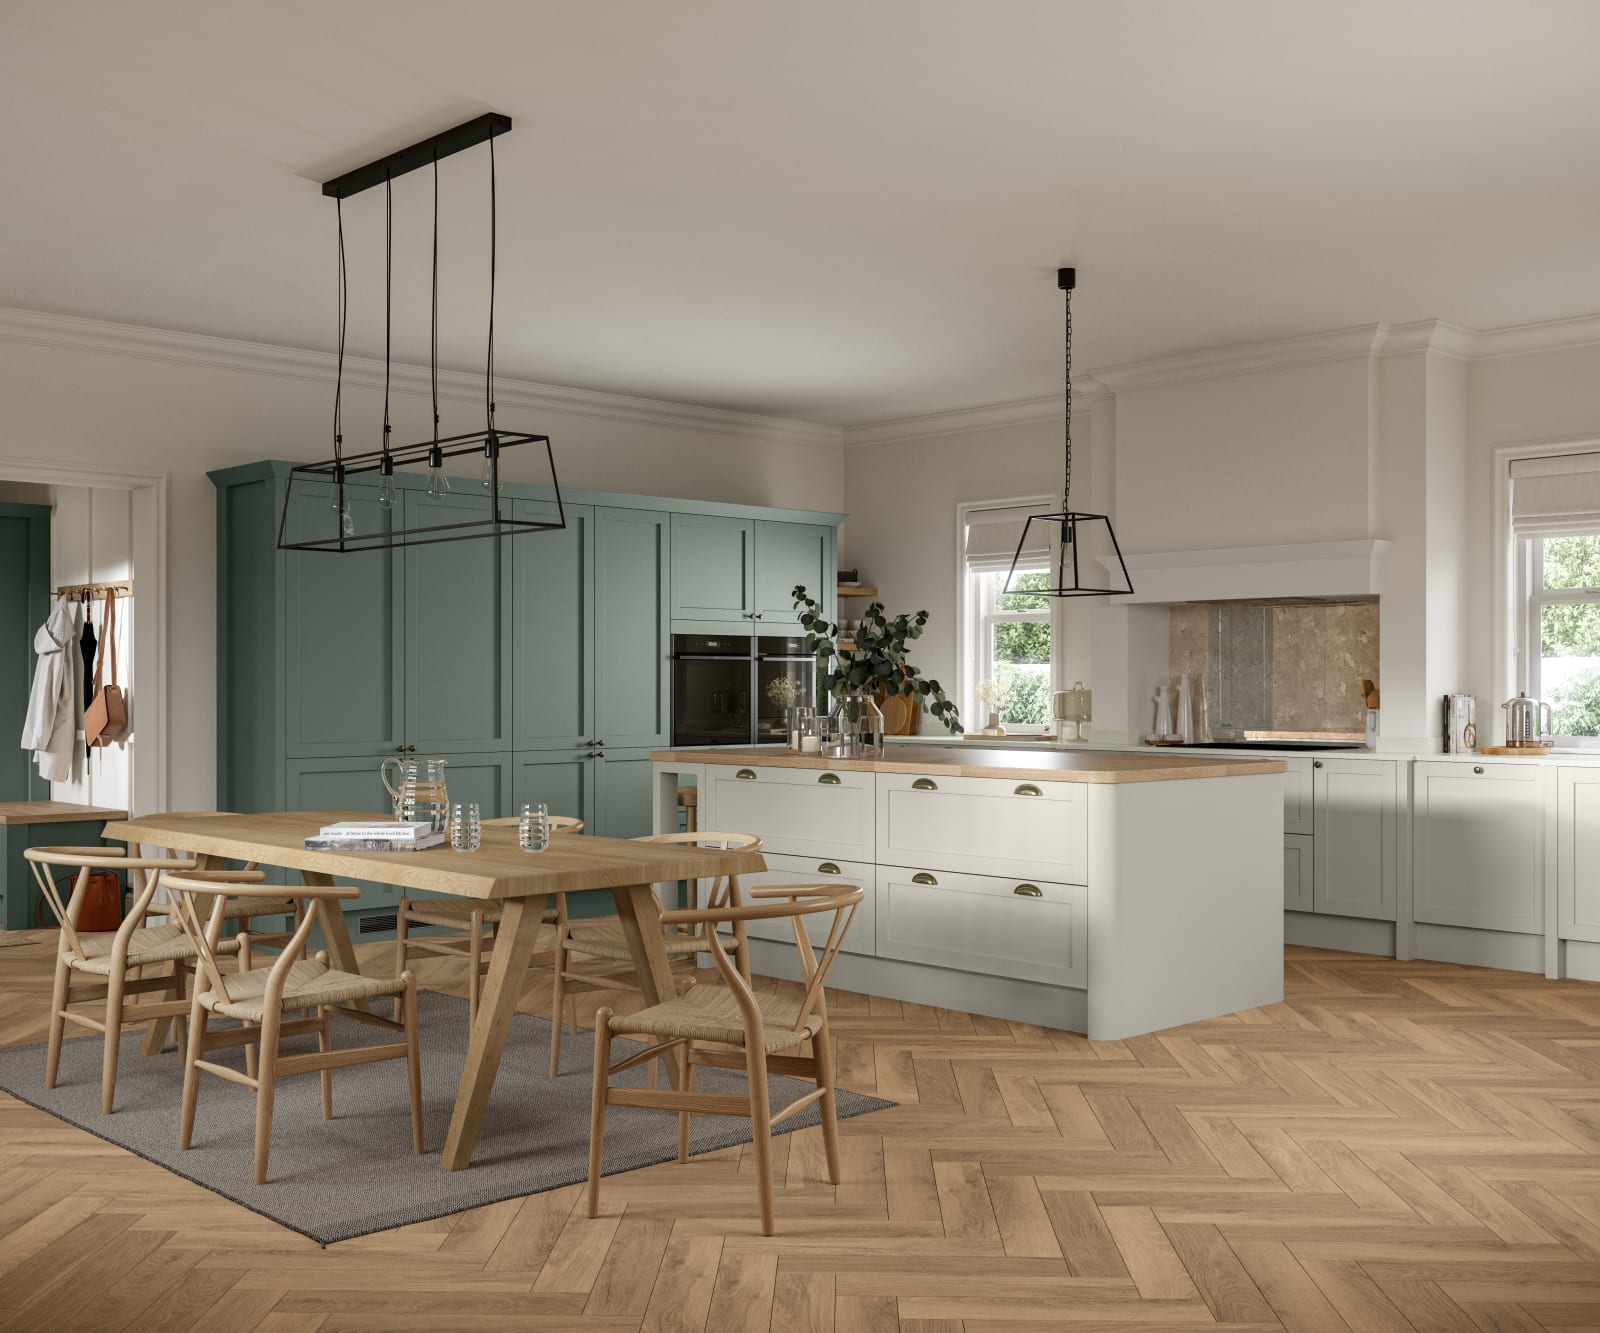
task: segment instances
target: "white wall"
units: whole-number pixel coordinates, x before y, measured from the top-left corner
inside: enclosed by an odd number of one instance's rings
[[[172,741],[170,800],[174,809],[203,809],[215,804],[215,616],[214,493],[207,470],[273,457],[309,461],[331,454],[332,383],[299,371],[306,357],[296,353],[289,370],[254,372],[221,364],[199,364],[186,353],[132,339],[135,355],[59,345],[68,338],[47,334],[5,341],[0,365],[0,476],[8,458],[165,470],[169,477],[168,634]],[[767,430],[754,418],[748,433],[625,419],[640,413],[620,399],[587,413],[519,410],[511,391],[501,393],[500,425],[550,433],[563,486],[831,510],[843,508],[842,447],[836,436]],[[346,439],[378,442],[381,395],[346,383]],[[423,434],[427,418],[427,398],[407,390],[396,394],[393,415],[400,440]],[[441,404],[445,431],[472,429],[481,420],[477,403],[452,398]],[[543,480],[512,452],[504,467],[507,480]]]
[[[1494,449],[1512,443],[1600,441],[1600,343],[1508,355],[1473,350],[1501,343],[1441,325],[1409,325],[1368,338],[1372,353],[1240,372],[1226,367],[1244,358],[1214,353],[1218,373],[1201,379],[1184,358],[1172,368],[1177,382],[1163,382],[1160,365],[1105,373],[1115,400],[1097,399],[1093,417],[1109,438],[1098,443],[1099,503],[1110,506],[1124,551],[1133,554],[1379,538],[1390,543],[1382,564],[1382,743],[1396,748],[1436,748],[1440,731],[1438,696],[1453,690],[1477,695],[1483,741],[1499,741],[1498,704],[1510,688],[1495,672],[1495,606],[1492,598]],[[928,606],[935,616],[916,658],[932,675],[955,674],[954,503],[1023,494],[1054,483],[1059,466],[1059,427],[1047,422],[917,439],[915,421],[859,432],[869,443],[847,447],[845,555],[896,609]],[[1071,668],[1094,686],[1097,733],[1147,728],[1146,685],[1165,670],[1152,620],[1137,609],[1102,605],[1075,623],[1067,649],[1080,662],[1089,636],[1096,676]],[[1329,347],[1348,348],[1362,336],[1354,330],[1327,336]]]

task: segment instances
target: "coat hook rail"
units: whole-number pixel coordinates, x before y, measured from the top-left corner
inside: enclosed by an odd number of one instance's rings
[[[57,596],[78,598],[86,595],[93,599],[102,599],[109,593],[115,597],[122,598],[134,596],[134,585],[132,581],[114,581],[65,585],[56,588]]]

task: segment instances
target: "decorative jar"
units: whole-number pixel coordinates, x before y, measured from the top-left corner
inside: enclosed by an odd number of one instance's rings
[[[855,691],[840,696],[834,706],[830,718],[839,736],[841,742],[837,758],[871,758],[882,757],[884,750],[884,716],[871,694],[864,691]]]

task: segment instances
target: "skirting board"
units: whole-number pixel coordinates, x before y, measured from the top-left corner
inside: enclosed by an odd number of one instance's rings
[[[1284,943],[1298,946],[1394,957],[1396,929],[1394,922],[1360,918],[1316,914],[1296,911],[1284,911]]]
[[[828,980],[832,988],[1082,1033],[1087,1029],[1086,991],[875,957],[839,953]],[[750,938],[752,972],[797,981],[802,977],[795,945]]]
[[[1567,978],[1592,982],[1600,982],[1600,943],[1580,940],[1567,940],[1562,942],[1562,951],[1564,958],[1564,974]]]
[[[1415,958],[1524,972],[1543,975],[1545,971],[1545,936],[1418,922],[1415,927],[1416,935]]]

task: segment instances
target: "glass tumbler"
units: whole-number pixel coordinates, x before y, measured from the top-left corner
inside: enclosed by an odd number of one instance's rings
[[[550,839],[548,808],[544,803],[522,805],[519,821],[519,843],[524,852],[543,852],[548,848]]]
[[[456,803],[452,808],[450,824],[450,843],[453,850],[464,852],[477,851],[481,844],[481,816],[479,803]]]

